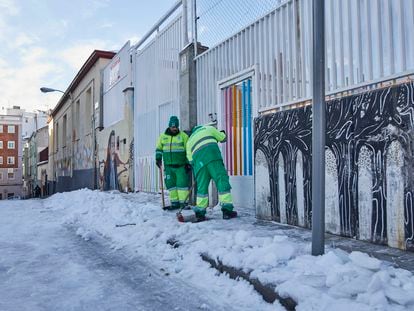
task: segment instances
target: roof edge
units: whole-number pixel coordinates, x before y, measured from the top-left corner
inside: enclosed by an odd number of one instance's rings
[[[95,63],[101,58],[106,59],[112,59],[117,53],[110,51],[98,50],[94,50],[82,66],[72,81],[69,86],[65,91],[65,92],[58,102],[55,108],[51,111],[51,115],[53,118],[62,107],[69,97],[70,99],[70,93],[79,85],[81,81],[86,75],[90,70]]]

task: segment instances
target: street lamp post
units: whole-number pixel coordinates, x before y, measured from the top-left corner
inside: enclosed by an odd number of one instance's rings
[[[312,255],[320,255],[324,254],[325,215],[325,134],[326,130],[325,103],[325,78],[324,74],[325,66],[325,60],[324,13],[324,0],[313,0],[313,74],[313,92],[312,115]]]
[[[60,90],[46,87],[41,87],[40,90],[43,93],[56,92],[60,92],[64,94],[65,94],[65,92]]]
[[[64,94],[63,97],[69,96],[70,104],[72,107],[73,101],[72,94],[69,92],[67,93],[61,90],[47,87],[41,87],[40,90],[42,93],[59,92]],[[56,169],[54,165],[54,161],[52,161],[53,174],[51,175],[55,176],[56,180],[55,181],[57,184],[57,180]],[[53,149],[52,151],[52,156],[53,154]],[[73,153],[73,149],[72,147],[72,151]],[[72,157],[73,159],[73,155],[72,153]],[[54,194],[54,190],[55,190],[54,188],[53,192]],[[73,121],[73,118],[72,119]]]

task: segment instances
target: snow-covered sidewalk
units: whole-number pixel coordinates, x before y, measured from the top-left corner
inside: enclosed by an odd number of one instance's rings
[[[57,194],[43,201],[42,208],[57,211],[63,215],[62,224],[74,226],[78,235],[88,240],[98,236],[107,239],[114,249],[122,249],[132,257],[139,257],[169,275],[182,279],[191,284],[199,291],[200,295],[219,303],[228,303],[238,310],[284,310],[278,302],[267,304],[248,282],[242,280],[236,281],[220,274],[201,258],[200,254],[206,254],[210,257],[219,259],[223,264],[249,272],[251,277],[259,279],[263,284],[272,284],[281,297],[291,297],[298,303],[296,310],[414,310],[414,277],[411,272],[393,267],[388,263],[370,257],[364,253],[358,252],[347,253],[338,249],[327,249],[325,255],[316,257],[310,255],[310,243],[300,239],[300,231],[275,229],[270,226],[257,226],[252,211],[241,211],[241,218],[223,221],[218,207],[208,212],[209,221],[200,223],[178,223],[174,212],[162,211],[159,196],[142,193],[129,194],[107,193],[85,189],[68,193]],[[168,244],[168,240],[180,241],[180,247],[175,248]],[[115,226],[129,223],[137,224],[121,227]]]

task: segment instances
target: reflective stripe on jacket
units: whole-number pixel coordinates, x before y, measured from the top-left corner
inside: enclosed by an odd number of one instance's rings
[[[188,163],[186,157],[186,147],[188,139],[188,135],[185,133],[180,131],[177,135],[173,136],[166,133],[161,134],[157,140],[156,151],[156,160],[162,159],[164,161],[164,165],[184,165]]]
[[[190,137],[187,144],[187,158],[193,166],[195,175],[200,168],[215,160],[222,160],[222,156],[219,148],[216,142],[221,142],[226,139],[226,135],[215,128],[211,126],[199,126],[195,131]]]

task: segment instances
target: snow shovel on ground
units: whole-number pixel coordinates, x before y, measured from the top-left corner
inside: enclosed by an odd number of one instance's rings
[[[180,222],[185,222],[185,219],[183,215],[182,216],[182,211],[188,202],[191,196],[193,191],[196,184],[196,182],[194,181],[191,186],[188,194],[185,200],[183,205],[177,213],[176,212],[177,220]]]

